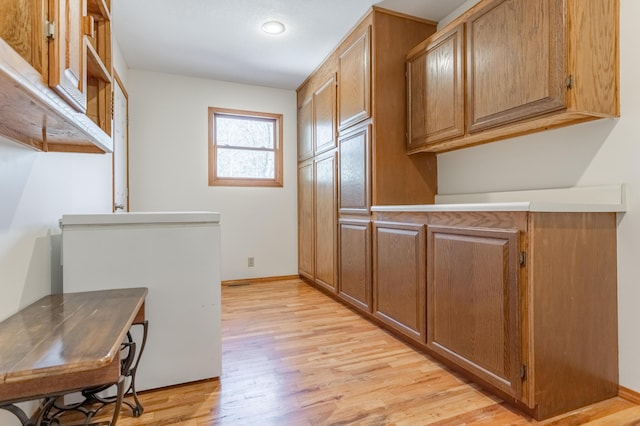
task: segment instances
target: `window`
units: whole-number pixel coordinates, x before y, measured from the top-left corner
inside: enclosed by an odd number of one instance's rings
[[[282,187],[283,178],[282,167],[282,114],[275,114],[225,109],[209,107],[209,186],[271,186]]]

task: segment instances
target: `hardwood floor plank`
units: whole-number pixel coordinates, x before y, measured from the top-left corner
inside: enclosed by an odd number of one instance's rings
[[[522,425],[640,425],[640,406],[617,397],[543,422],[535,422],[476,385],[400,341],[370,322],[299,280],[289,280],[281,282],[263,282],[242,286],[226,286],[222,287],[223,373],[221,378],[141,393],[141,399],[146,411],[139,419],[124,411],[117,424],[123,426],[146,425],[298,426],[337,425],[397,426]]]

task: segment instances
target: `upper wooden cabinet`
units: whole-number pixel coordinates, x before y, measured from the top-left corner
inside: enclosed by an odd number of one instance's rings
[[[86,42],[87,68],[87,114],[102,130],[111,136],[112,128],[112,106],[111,108],[113,85],[112,44],[110,7],[110,0],[87,0],[87,14],[86,23],[87,27]]]
[[[435,23],[382,9],[374,6],[344,38],[336,48],[297,90],[299,118],[298,122],[300,138],[298,156],[302,162],[309,155],[307,138],[308,114],[306,103],[311,99],[314,132],[315,156],[334,147],[336,140],[345,140],[345,149],[356,149],[356,141],[350,137],[365,126],[370,125],[368,133],[358,135],[369,139],[367,144],[370,154],[359,163],[358,182],[352,180],[357,177],[350,173],[341,173],[348,181],[339,180],[340,192],[350,199],[342,198],[341,213],[367,212],[370,205],[432,203],[436,192],[436,157],[430,154],[410,157],[406,156],[405,139],[407,131],[405,69],[406,52],[436,30]],[[331,140],[331,114],[336,114],[335,128],[336,138]],[[330,80],[338,87],[333,92]],[[329,103],[333,94],[335,104]],[[358,195],[359,199],[349,198]]]
[[[111,86],[112,70],[111,57],[110,0],[37,0],[33,1],[7,0],[0,3],[0,96],[7,104],[0,104],[0,135],[41,151],[112,152],[113,144],[111,137]]]
[[[50,20],[54,23],[49,37],[50,41],[49,58],[49,84],[55,91],[75,109],[81,112],[86,112],[86,75],[85,71],[86,65],[85,42],[84,36],[85,28],[86,5],[85,0],[74,1],[70,0],[50,0]]]
[[[336,94],[337,88],[335,71],[332,70],[326,74],[319,75],[314,79],[307,82],[303,87],[298,90],[298,160],[303,161],[326,151],[337,147],[337,107]]]
[[[341,135],[339,139],[339,200],[338,207],[341,214],[348,213],[369,215],[370,205],[370,154],[371,124],[367,124],[357,127],[349,132]]]
[[[321,85],[313,94],[313,103],[312,108],[313,112],[314,144],[315,155],[336,147],[336,139],[337,135],[336,128],[336,85],[335,74],[332,74],[330,78]]]
[[[467,31],[467,84],[468,128],[471,133],[519,120],[536,116],[566,108],[566,94],[568,74],[565,69],[565,31],[562,8],[564,2],[560,0],[532,1],[521,0],[502,0],[489,2],[466,21]]]
[[[464,83],[463,74],[464,70],[463,53],[464,42],[462,25],[457,25],[452,29],[433,38],[424,50],[419,51],[407,60],[407,79],[408,113],[408,131],[407,148],[411,150],[431,143],[464,135]]]
[[[459,74],[446,66],[426,67],[426,77],[412,74],[408,88],[411,92],[410,111],[412,135],[408,145],[409,153],[447,151],[556,127],[569,125],[599,118],[619,116],[619,56],[618,52],[619,0],[597,0],[575,1],[551,0],[530,1],[524,0],[483,0],[446,27],[414,48],[407,57],[410,69],[423,53],[428,57],[433,49],[452,32],[465,31],[463,57],[466,79],[464,106],[450,109],[452,82]],[[463,110],[466,118],[463,130],[436,137],[427,129],[442,130],[447,124],[456,122]],[[435,116],[431,102],[435,102],[447,117]],[[440,53],[451,52],[451,47],[440,46]],[[422,80],[426,93],[419,93]],[[435,101],[425,100],[435,96]]]
[[[339,129],[342,130],[371,116],[371,80],[370,51],[371,27],[367,25],[361,33],[357,33],[355,41],[346,47],[339,57],[339,90]]]
[[[313,131],[312,100],[311,96],[303,101],[301,105],[298,108],[298,160],[302,161],[312,157],[314,154]]]
[[[44,21],[45,12],[47,5],[47,0],[24,1],[18,0],[2,0],[0,4],[0,38],[4,41],[5,47],[9,47],[35,69],[39,74],[46,74],[47,66],[47,56],[46,47],[42,40]]]

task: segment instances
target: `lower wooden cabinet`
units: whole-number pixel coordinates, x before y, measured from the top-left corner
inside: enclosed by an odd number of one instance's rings
[[[328,256],[323,276],[318,274],[324,259],[316,253],[315,284],[334,293],[335,297],[400,337],[481,384],[534,418],[541,420],[616,396],[618,392],[616,237],[616,213],[596,212],[457,211],[416,211],[374,210],[372,218],[342,217],[338,222],[338,253],[337,278],[329,285],[332,275]],[[315,162],[317,176],[335,173],[333,156]],[[315,244],[316,250],[331,241],[332,229],[321,230],[316,217],[316,238],[330,237]],[[316,215],[320,215],[321,186],[316,183]]]
[[[336,181],[337,175],[337,152],[333,150],[328,153],[314,158],[314,239],[315,271],[315,282],[333,293],[337,292],[337,256],[336,251],[337,235],[337,185]]]
[[[374,222],[374,248],[373,253],[374,275],[374,316],[393,329],[414,340],[423,342],[425,338],[426,319],[425,314],[425,236],[424,225]]]
[[[371,225],[369,220],[350,220],[340,219],[339,224],[339,296],[353,306],[370,313],[372,306],[371,255]]]
[[[427,230],[427,344],[428,348],[517,399],[521,393],[521,370],[519,320],[518,269],[519,231],[515,229],[500,229],[466,228],[428,225]]]
[[[313,280],[315,275],[314,267],[315,263],[314,246],[315,248],[314,237],[314,182],[313,178],[314,174],[314,162],[312,160],[305,162],[299,164],[298,171],[298,273],[308,279]]]

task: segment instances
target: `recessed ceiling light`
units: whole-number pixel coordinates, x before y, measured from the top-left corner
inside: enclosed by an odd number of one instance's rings
[[[282,23],[278,21],[271,21],[264,23],[262,26],[262,30],[267,33],[270,34],[280,34],[284,32],[285,30],[285,25]]]

